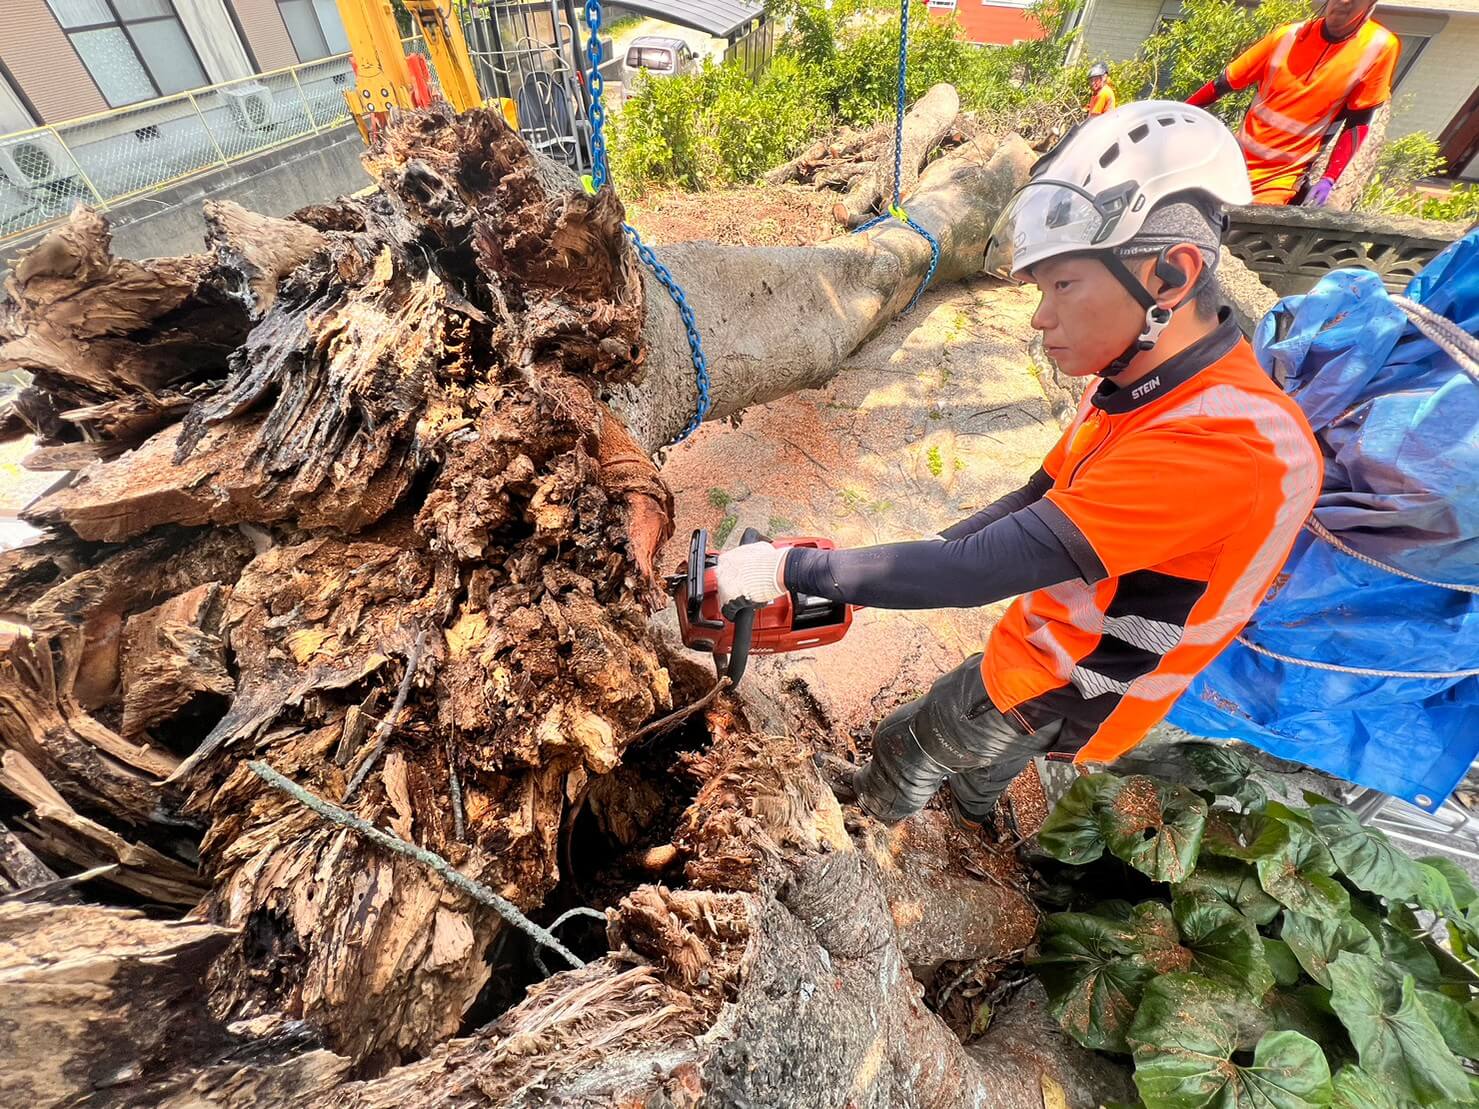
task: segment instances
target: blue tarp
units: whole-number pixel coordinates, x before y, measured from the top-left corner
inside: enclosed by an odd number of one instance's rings
[[[1355,551],[1421,579],[1479,586],[1479,385],[1413,326],[1370,271],[1344,270],[1328,274],[1308,295],[1286,298],[1261,322],[1254,343],[1261,362],[1304,410],[1325,452],[1326,477],[1314,516]],[[1172,722],[1198,735],[1235,739],[1433,810],[1451,793],[1479,752],[1479,677],[1380,677],[1331,672],[1273,660],[1235,642],[1189,687],[1172,712]],[[1416,582],[1361,562],[1305,531],[1243,636],[1260,647],[1285,657],[1354,669],[1434,674],[1479,669],[1479,595]],[[1437,256],[1409,285],[1405,295],[1474,334],[1479,331],[1479,229]]]

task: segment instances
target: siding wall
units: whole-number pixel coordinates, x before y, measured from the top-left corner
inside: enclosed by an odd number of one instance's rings
[[[16,82],[35,106],[43,121],[53,123],[106,110],[108,106],[44,0],[3,0],[3,31],[0,35],[0,55]]]
[[[1395,138],[1421,129],[1436,136],[1447,126],[1479,83],[1479,14],[1452,13],[1442,31],[1430,40],[1409,73],[1394,94],[1393,111],[1389,134]],[[1383,17],[1378,7],[1378,21]]]
[[[297,64],[299,60],[293,47],[275,0],[227,0],[232,6],[243,31],[262,70],[267,71]]]
[[[979,44],[1009,44],[1022,40],[1037,40],[1046,36],[1043,28],[1023,7],[985,3],[981,0],[958,0],[954,14],[967,40]]]
[[[1091,0],[1091,8],[1083,22],[1083,46],[1080,59],[1114,61],[1132,58],[1138,54],[1142,44],[1155,30],[1161,8],[1161,0]]]

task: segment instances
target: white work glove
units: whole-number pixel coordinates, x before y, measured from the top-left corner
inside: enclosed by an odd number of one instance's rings
[[[740,545],[719,555],[716,571],[718,592],[721,609],[732,600],[741,597],[752,603],[763,605],[784,594],[783,569],[788,549],[779,549],[766,541]]]

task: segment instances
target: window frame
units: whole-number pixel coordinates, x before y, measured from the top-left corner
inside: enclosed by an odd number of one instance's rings
[[[311,59],[302,57],[288,21],[283,12],[283,3],[288,2],[302,2],[302,0],[275,0],[275,7],[299,64],[309,64],[337,56],[338,52],[332,48],[317,5],[311,0],[306,0],[308,10],[312,15],[326,52]]]
[[[130,26],[170,21],[176,24],[189,49],[203,80],[202,84],[194,87],[206,87],[210,84],[209,75],[176,7],[174,0],[161,0],[169,9],[168,14],[125,20],[119,11],[114,0],[97,0],[113,17],[111,21],[67,27],[50,2],[45,5],[67,40],[99,94],[110,109],[119,109],[181,93],[190,90],[180,90],[174,93],[163,92],[142,51],[130,30]],[[116,28],[122,33],[153,92],[153,96],[118,104],[112,103],[74,41],[73,35],[86,32]]]

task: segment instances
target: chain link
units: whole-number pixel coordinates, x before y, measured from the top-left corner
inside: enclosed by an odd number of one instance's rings
[[[902,155],[903,127],[906,105],[907,56],[909,29],[909,0],[900,0],[900,33],[896,99],[894,161],[892,187],[892,201],[887,211],[861,225],[854,233],[861,234],[894,217],[924,238],[931,247],[931,260],[925,277],[900,315],[907,315],[912,311],[935,275],[942,254],[937,238],[908,215],[901,206]]]
[[[702,424],[712,407],[707,361],[693,311],[680,284],[631,225],[624,223],[623,228],[642,262],[648,266],[674,302],[684,326],[694,369],[697,398],[695,410],[685,428],[666,445],[672,446],[685,440]],[[604,81],[599,69],[602,53],[598,34],[602,24],[601,0],[586,0],[584,11],[588,34],[586,53],[588,68],[587,78],[590,103],[588,114],[591,130],[592,173],[584,183],[591,194],[610,184],[604,133],[605,114],[603,103]]]

